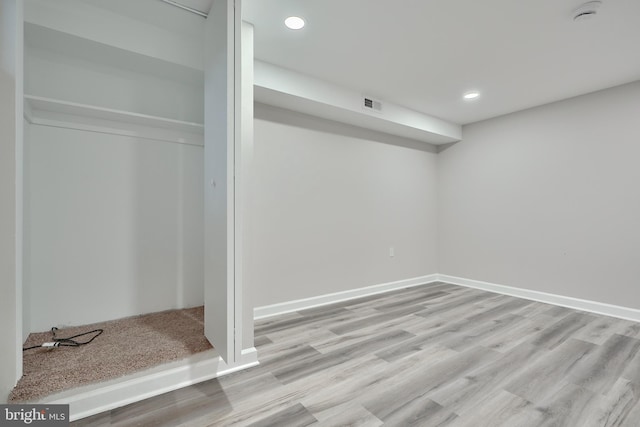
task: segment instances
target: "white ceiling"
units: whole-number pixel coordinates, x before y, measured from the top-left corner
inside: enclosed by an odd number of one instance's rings
[[[255,55],[259,59],[359,91],[422,112],[458,123],[469,123],[640,79],[640,0],[604,0],[597,17],[587,22],[572,22],[572,12],[582,0],[307,0],[243,0],[244,19],[255,24]],[[295,32],[284,27],[283,19],[291,15],[303,16],[307,21],[305,29]],[[481,91],[481,97],[473,102],[463,101],[461,95],[472,88]],[[198,8],[211,0],[179,0]]]
[[[243,0],[244,19],[255,24],[255,52],[256,58],[431,115],[454,122],[464,124],[587,93],[640,79],[640,0],[603,0],[597,17],[589,21],[573,22],[571,12],[585,0],[247,0]],[[308,25],[301,31],[289,31],[282,23],[290,15],[304,16]],[[198,10],[209,12],[212,0],[175,0]],[[462,100],[462,94],[473,89],[481,91],[481,97],[471,102]]]

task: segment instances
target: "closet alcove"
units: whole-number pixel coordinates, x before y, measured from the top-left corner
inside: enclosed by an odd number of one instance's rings
[[[160,359],[159,363],[141,364],[144,368],[115,373],[72,389],[53,388],[53,394],[37,393],[26,400],[71,404],[72,419],[258,363],[250,336],[243,337],[241,319],[233,330],[233,319],[242,317],[242,303],[233,272],[211,260],[237,258],[239,269],[242,245],[228,236],[240,236],[241,217],[232,196],[243,192],[226,179],[243,159],[224,156],[250,132],[232,134],[221,126],[240,104],[239,94],[228,90],[242,75],[239,61],[232,64],[230,75],[213,71],[235,58],[227,42],[239,53],[240,42],[234,28],[242,25],[238,11],[230,21],[224,12],[207,19],[157,0],[122,1],[80,0],[25,0],[24,25],[24,222],[23,337],[29,344],[44,340],[53,326],[59,328],[58,337],[100,326],[104,333],[74,356],[73,349],[34,350],[23,357],[25,377],[47,364],[26,360],[68,350],[69,373],[58,371],[59,378],[78,376],[78,369],[95,370],[109,364],[110,356],[135,348],[128,357]],[[98,361],[90,348],[101,340],[110,344]],[[144,344],[165,339],[166,358],[156,356],[160,351]],[[225,12],[233,1],[215,1],[213,8]],[[245,79],[250,89],[242,93],[252,107],[252,82]],[[252,50],[247,47],[245,65],[252,67]],[[246,108],[247,122],[252,121],[252,108]],[[243,43],[252,45],[251,32]],[[217,188],[205,188],[215,179]],[[216,230],[214,237],[205,230]]]

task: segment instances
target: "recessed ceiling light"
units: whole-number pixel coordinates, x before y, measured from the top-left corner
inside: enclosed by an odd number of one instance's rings
[[[479,97],[480,93],[476,91],[472,91],[464,94],[463,97],[464,99],[469,100],[475,99]]]
[[[289,29],[296,30],[302,29],[305,26],[305,22],[303,18],[295,16],[291,16],[285,19],[285,24]]]

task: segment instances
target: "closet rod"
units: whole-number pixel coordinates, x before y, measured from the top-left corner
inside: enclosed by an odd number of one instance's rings
[[[172,0],[160,0],[168,4],[182,9],[206,18],[207,18],[208,14],[204,12],[192,8],[184,5]]]

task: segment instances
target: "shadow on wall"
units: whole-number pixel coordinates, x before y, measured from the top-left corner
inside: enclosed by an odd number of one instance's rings
[[[199,306],[203,303],[202,252],[203,209],[202,204],[203,180],[202,147],[68,129],[31,126],[28,157],[27,237],[27,279],[36,298],[31,298],[31,326],[34,331],[47,330],[52,326],[79,325],[174,308]]]
[[[463,141],[461,140],[462,141],[457,141],[445,144],[438,145],[437,148],[437,153],[440,153],[457,144]]]
[[[202,147],[179,144],[170,144],[140,140],[131,145],[134,175],[132,184],[135,190],[129,194],[133,199],[126,205],[131,206],[129,221],[133,222],[131,238],[134,260],[131,280],[136,287],[132,302],[137,313],[146,313],[170,309],[190,307],[202,304],[203,296],[203,203],[202,199],[203,173],[198,161],[202,155]]]

